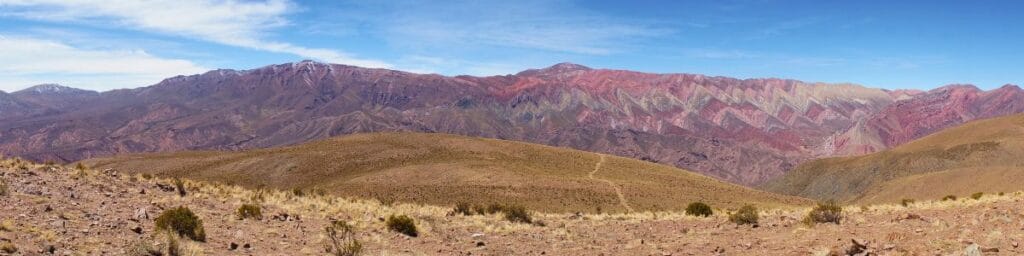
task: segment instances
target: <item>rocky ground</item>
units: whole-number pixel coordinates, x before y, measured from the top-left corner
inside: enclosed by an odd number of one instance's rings
[[[511,223],[499,215],[467,216],[451,214],[451,207],[400,204],[388,206],[378,202],[340,198],[309,193],[299,196],[290,191],[264,191],[261,201],[262,218],[240,220],[236,214],[237,207],[254,199],[259,192],[232,186],[184,181],[185,195],[181,196],[172,180],[125,175],[109,170],[84,170],[3,160],[0,167],[0,255],[123,255],[155,250],[167,250],[167,233],[156,230],[154,220],[163,210],[186,205],[202,219],[207,238],[205,242],[195,242],[179,237],[181,255],[326,255],[326,227],[334,220],[342,220],[352,225],[364,255],[761,255],[821,255],[855,253],[863,255],[1021,255],[1024,251],[1018,244],[1024,240],[1024,204],[1019,193],[943,202],[920,202],[907,207],[896,205],[846,206],[841,224],[819,224],[810,226],[801,222],[808,209],[763,209],[757,226],[732,224],[723,212],[704,219],[678,213],[636,213],[611,215],[533,214],[534,224]],[[388,230],[383,219],[393,214],[405,214],[413,218],[420,233],[416,238]]]

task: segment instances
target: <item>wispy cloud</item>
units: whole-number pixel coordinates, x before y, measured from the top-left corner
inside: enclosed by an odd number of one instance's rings
[[[116,88],[144,86],[155,83],[166,77],[183,74],[194,74],[208,70],[189,61],[177,59],[166,59],[153,56],[142,50],[107,50],[83,49],[53,41],[27,37],[0,36],[0,58],[5,61],[0,67],[0,89],[9,91],[40,83],[56,82],[78,87],[104,90]]]
[[[508,47],[590,55],[605,55],[623,51],[638,39],[662,36],[673,32],[669,29],[660,28],[643,21],[616,19],[588,12],[566,1],[379,1],[355,4],[353,13],[373,13],[374,15],[351,15],[361,23],[366,23],[378,28],[385,38],[399,45],[416,42],[409,47],[437,46],[456,47],[477,46],[487,46]]]
[[[296,8],[294,4],[286,0],[251,1],[207,0],[176,0],[124,1],[114,2],[99,0],[0,0],[0,14],[38,20],[62,22],[79,22],[118,25],[146,32],[152,32],[180,36],[228,45],[272,52],[292,54],[324,61],[371,67],[390,67],[388,63],[378,60],[357,58],[348,53],[333,49],[311,48],[266,39],[269,31],[287,26],[289,22],[284,16]]]

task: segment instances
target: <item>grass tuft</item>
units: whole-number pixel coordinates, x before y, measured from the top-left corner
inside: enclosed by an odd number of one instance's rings
[[[982,192],[977,192],[971,195],[971,197],[972,199],[977,200],[981,199],[983,197],[984,193]]]
[[[255,219],[262,219],[261,207],[256,204],[242,204],[237,210],[236,214],[239,219],[246,219],[250,218]]]
[[[954,195],[948,195],[944,197],[943,196],[942,201],[956,201],[957,199],[958,198]]]
[[[328,240],[326,241],[325,248],[326,252],[332,255],[339,256],[354,256],[360,254],[362,250],[362,245],[355,237],[354,227],[341,220],[333,222],[325,228]]]
[[[808,226],[812,226],[818,223],[829,223],[840,224],[842,216],[842,207],[834,201],[828,201],[824,202],[820,202],[806,215],[802,222]]]

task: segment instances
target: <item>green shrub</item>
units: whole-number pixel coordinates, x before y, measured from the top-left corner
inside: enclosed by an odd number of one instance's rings
[[[391,230],[404,234],[411,237],[418,237],[418,232],[414,221],[412,218],[405,215],[392,215],[387,218],[386,222],[386,226]]]
[[[181,197],[183,197],[187,195],[187,193],[186,189],[182,180],[178,178],[174,178],[174,182],[176,189]]]
[[[729,219],[731,222],[742,225],[747,224],[753,225],[758,223],[759,216],[757,208],[751,205],[746,205],[742,207],[736,212],[729,215]]]
[[[944,197],[943,196],[942,201],[953,201],[957,200],[957,197],[953,195],[948,195]]]
[[[700,202],[693,202],[687,206],[685,211],[687,215],[694,216],[706,217],[711,216],[713,212],[710,206],[704,203]]]
[[[819,202],[816,207],[813,208],[803,220],[804,224],[811,225],[818,223],[831,223],[840,224],[842,216],[842,207],[834,201]]]
[[[239,219],[248,219],[246,218],[262,219],[261,208],[258,204],[242,204],[237,210],[237,215]]]
[[[971,199],[978,200],[983,197],[984,193],[982,192],[977,192],[971,195]]]
[[[915,203],[916,201],[913,199],[902,199],[900,203],[902,206],[907,207]]]
[[[155,219],[157,229],[165,230],[176,233],[177,235],[190,238],[191,240],[204,242],[206,239],[202,220],[197,217],[191,210],[183,206],[167,210],[162,213]]]
[[[503,207],[503,212],[505,216],[505,219],[511,222],[518,223],[528,223],[528,224],[533,222],[531,217],[529,213],[523,206],[517,205],[513,205],[511,206]]]
[[[337,221],[334,221],[328,226],[325,229],[328,239],[326,242],[325,247],[326,251],[332,255],[341,256],[354,256],[359,254],[362,249],[362,245],[355,237],[354,227],[341,220]]]

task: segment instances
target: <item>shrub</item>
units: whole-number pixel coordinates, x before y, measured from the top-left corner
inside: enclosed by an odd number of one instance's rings
[[[729,219],[731,222],[742,225],[745,224],[749,224],[753,225],[758,223],[758,219],[759,217],[758,213],[757,208],[751,205],[746,205],[742,207],[736,212],[729,215]]]
[[[464,202],[460,202],[455,205],[455,206],[453,210],[453,213],[458,214],[469,216],[474,214],[469,203]]]
[[[907,207],[915,203],[916,201],[913,199],[902,199],[900,203],[902,206]]]
[[[262,219],[261,208],[258,204],[242,204],[237,210],[237,215],[239,219],[248,219],[246,218]]]
[[[942,201],[953,201],[957,200],[957,197],[953,195],[948,195],[944,197],[943,196]]]
[[[9,195],[9,191],[8,186],[4,180],[0,179],[0,196],[7,196]]]
[[[86,166],[81,163],[77,163],[75,167],[76,170],[86,170],[87,168]]]
[[[330,225],[325,228],[328,239],[326,242],[325,247],[326,251],[332,255],[341,256],[354,256],[359,254],[362,249],[362,245],[355,237],[355,233],[353,227],[343,221],[333,221]]]
[[[834,201],[819,202],[816,207],[813,208],[803,220],[804,224],[811,225],[818,223],[831,223],[840,224],[841,217],[842,211],[842,207]]]
[[[183,197],[187,195],[187,193],[184,183],[181,179],[177,178],[175,178],[174,181],[175,187],[179,194],[179,196]]]
[[[180,236],[187,237],[195,241],[205,241],[206,239],[202,220],[197,217],[191,210],[183,206],[171,209],[165,211],[155,219],[157,229],[167,230],[175,233]]]
[[[418,237],[418,232],[413,219],[405,215],[390,215],[386,221],[386,225],[390,230],[398,232],[406,235],[412,237]]]
[[[693,202],[687,206],[685,211],[687,215],[694,216],[706,217],[711,216],[713,212],[710,206],[704,203],[700,202]]]
[[[971,197],[972,199],[977,200],[983,197],[984,193],[982,192],[977,192],[971,195]]]
[[[500,204],[496,203],[492,203],[487,207],[485,212],[488,214],[493,214],[498,213],[504,211],[504,206]]]
[[[524,207],[519,205],[515,205],[511,206],[503,207],[503,212],[505,216],[505,219],[511,222],[526,223],[532,223],[532,219],[530,215]]]
[[[153,178],[154,177],[150,174],[148,173],[144,173],[140,176],[142,176],[142,178],[148,180]]]
[[[305,192],[300,188],[295,188],[292,190],[292,194],[297,197],[301,197],[305,196]]]
[[[8,254],[13,254],[18,252],[18,249],[13,243],[9,242],[3,242],[3,244],[0,244],[0,252],[2,252]]]
[[[1003,196],[1006,194],[1004,192],[1000,192],[999,191],[998,196]]]

